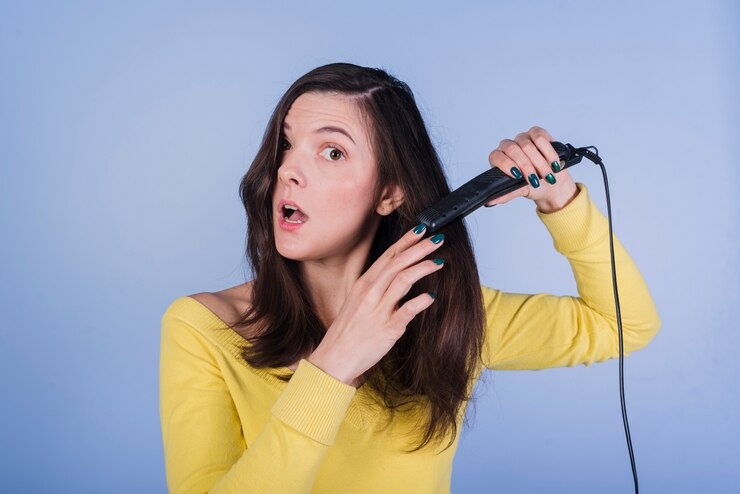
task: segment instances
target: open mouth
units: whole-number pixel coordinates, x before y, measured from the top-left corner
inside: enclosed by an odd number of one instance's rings
[[[282,210],[283,219],[288,223],[297,224],[304,223],[308,218],[301,210],[296,207],[291,205],[284,204]]]

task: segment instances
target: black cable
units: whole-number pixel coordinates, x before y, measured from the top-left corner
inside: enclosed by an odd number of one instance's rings
[[[625,402],[624,389],[623,364],[624,357],[623,352],[623,337],[620,307],[618,293],[613,242],[612,219],[608,181],[606,171],[602,161],[599,157],[597,148],[593,146],[589,146],[586,148],[582,148],[584,156],[600,166],[604,180],[608,215],[610,248],[613,286],[618,327],[619,347],[619,374],[620,396],[621,408],[634,482],[635,494],[639,494],[639,489],[637,472],[631,440]],[[595,152],[588,151],[589,148],[593,148]]]

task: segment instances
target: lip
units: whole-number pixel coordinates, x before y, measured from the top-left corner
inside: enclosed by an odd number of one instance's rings
[[[306,223],[290,223],[286,222],[284,218],[280,215],[278,221],[281,229],[288,231],[294,231],[298,229],[304,225]]]
[[[298,204],[291,200],[281,199],[278,204],[276,213],[277,215],[280,228],[287,231],[294,231],[298,229],[305,224],[309,218],[303,209]],[[283,216],[283,206],[287,204],[293,206],[301,210],[306,217],[303,223],[290,223],[286,221]]]
[[[278,210],[282,215],[282,210],[284,206],[285,205],[289,205],[294,206],[301,210],[304,214],[304,215],[308,216],[304,209],[298,204],[293,201],[284,199],[281,199],[278,204]]]

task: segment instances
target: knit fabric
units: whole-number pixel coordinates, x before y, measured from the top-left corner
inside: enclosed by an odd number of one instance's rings
[[[440,454],[441,447],[426,447],[415,453],[403,453],[417,443],[419,427],[425,423],[423,414],[413,410],[395,415],[389,425],[382,399],[364,385],[355,390],[302,358],[295,372],[287,368],[254,369],[240,357],[241,346],[250,344],[206,307],[191,297],[178,297],[167,308],[161,321],[160,379],[160,410],[167,484],[171,493],[449,493],[453,460],[462,427],[461,414],[455,443]],[[510,293],[482,285],[487,333],[476,378],[485,370],[534,370],[599,362],[619,357],[619,348],[610,259],[608,220],[592,201],[584,184],[576,183],[580,193],[562,209],[548,214],[535,211],[552,236],[555,249],[569,259],[575,277],[579,296]],[[653,299],[635,264],[615,234],[614,243],[625,357],[649,343],[660,329],[660,321]],[[288,383],[278,380],[279,375],[292,376]]]

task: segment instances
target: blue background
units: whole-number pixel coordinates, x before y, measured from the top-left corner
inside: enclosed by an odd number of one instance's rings
[[[487,157],[500,141],[539,124],[564,143],[598,146],[609,174],[614,230],[639,266],[655,298],[664,325],[653,343],[625,360],[626,401],[640,484],[644,492],[737,492],[740,488],[740,434],[738,386],[739,219],[738,180],[740,10],[736,1],[622,2],[557,1],[444,3],[353,2],[193,3],[3,2],[0,6],[0,280],[1,328],[0,489],[5,492],[166,492],[158,406],[159,323],[168,304],[179,296],[237,285],[249,276],[244,254],[245,221],[237,184],[253,158],[272,109],[293,80],[316,66],[340,60],[385,69],[411,85],[454,187],[489,167]],[[618,359],[586,367],[490,373],[455,459],[452,488],[457,493],[631,492],[633,484],[619,402]],[[468,218],[484,283],[507,291],[578,295],[569,263],[557,253],[530,200],[519,198],[497,208],[479,210]],[[570,170],[606,215],[606,202],[600,168],[587,162]]]

